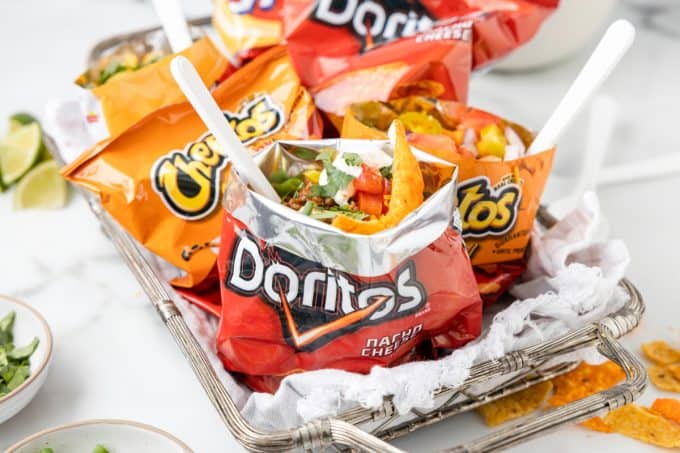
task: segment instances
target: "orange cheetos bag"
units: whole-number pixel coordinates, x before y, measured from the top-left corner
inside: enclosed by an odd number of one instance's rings
[[[172,282],[178,286],[191,287],[203,280],[215,265],[222,219],[219,204],[229,161],[189,103],[180,103],[157,110],[114,139],[99,144],[61,171],[66,178],[99,194],[104,208],[133,236],[150,250],[186,272],[186,276]],[[220,84],[212,93],[239,138],[254,153],[276,140],[317,138],[321,137],[321,125],[311,98],[292,69],[290,59],[285,48],[275,47],[264,53]]]

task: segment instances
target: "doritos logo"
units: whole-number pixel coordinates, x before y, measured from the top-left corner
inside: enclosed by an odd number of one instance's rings
[[[405,0],[387,0],[378,2],[369,0],[319,0],[312,14],[313,19],[325,24],[338,27],[347,27],[362,42],[361,51],[368,50],[377,45],[389,42],[397,38],[411,36],[431,28],[434,22],[433,18],[419,2],[413,2]]]
[[[188,144],[183,151],[173,151],[157,160],[151,170],[152,187],[171,211],[179,217],[188,220],[199,220],[211,214],[218,205],[221,186],[221,173],[228,163],[213,134],[207,133],[194,142]],[[239,139],[246,145],[275,133],[280,130],[286,121],[283,112],[268,95],[260,95],[247,102],[235,113],[227,111],[223,112]]]
[[[483,237],[489,235],[502,235],[510,231],[516,223],[521,196],[521,188],[516,182],[509,182],[506,177],[494,188],[485,175],[467,180],[460,184],[457,193],[464,237]]]
[[[278,313],[286,341],[297,350],[310,351],[319,348],[340,335],[358,330],[363,326],[377,324],[409,315],[419,310],[425,305],[427,298],[423,285],[416,280],[415,267],[410,261],[398,268],[394,277],[375,278],[358,280],[347,274],[322,267],[318,264],[271,246],[261,247],[258,242],[247,233],[242,233],[235,242],[229,260],[230,264],[224,285],[232,291],[243,296],[258,296],[265,303],[273,307]]]

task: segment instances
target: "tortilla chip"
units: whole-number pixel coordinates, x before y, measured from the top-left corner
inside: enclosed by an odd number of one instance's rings
[[[680,447],[680,425],[648,410],[631,404],[611,412],[604,418],[604,422],[611,427],[618,433],[651,444],[663,447],[670,448]]]
[[[667,366],[667,368],[671,375],[676,379],[680,381],[680,363],[675,363],[677,364],[672,364]]]
[[[618,365],[610,361],[608,361],[600,365],[591,365],[584,362],[579,365],[576,369],[555,378],[552,381],[555,387],[554,395],[549,400],[549,404],[554,407],[560,406],[610,388],[625,379],[625,373]]]
[[[659,340],[644,344],[640,347],[647,358],[659,365],[669,365],[680,361],[680,350],[675,349],[665,342],[666,341]]]
[[[503,423],[526,415],[538,409],[543,403],[548,395],[552,391],[553,385],[549,380],[535,385],[524,390],[512,394],[486,404],[477,408],[477,412],[484,418],[485,422],[488,426],[495,426]]]
[[[402,98],[410,96],[423,96],[431,98],[438,98],[446,91],[443,85],[439,82],[432,80],[417,80],[417,81],[400,85],[396,87],[392,94],[391,98]]]
[[[665,367],[657,365],[651,365],[648,369],[648,374],[650,379],[658,389],[680,393],[680,380],[676,379],[672,373]]]
[[[333,226],[350,233],[361,234],[373,234],[396,226],[409,214],[420,206],[423,200],[424,179],[417,160],[411,150],[407,140],[404,126],[400,121],[394,120],[391,127],[393,133],[394,151],[392,169],[392,190],[387,213],[375,220],[363,221],[354,219],[341,215],[337,216],[333,221]]]
[[[615,432],[613,428],[607,424],[599,417],[595,417],[580,423],[580,426],[587,428],[591,430],[603,433],[611,433]]]
[[[668,419],[680,424],[680,400],[667,398],[659,398],[654,401],[651,407],[652,411]]]

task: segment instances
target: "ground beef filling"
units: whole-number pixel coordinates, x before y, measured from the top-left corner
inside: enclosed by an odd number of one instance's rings
[[[326,209],[339,206],[331,197],[323,197],[312,195],[312,183],[308,181],[305,183],[304,187],[296,192],[290,199],[283,201],[283,204],[295,210],[301,210],[305,205],[307,201],[313,202],[317,207],[326,208]],[[352,199],[345,208],[354,211],[360,211]]]

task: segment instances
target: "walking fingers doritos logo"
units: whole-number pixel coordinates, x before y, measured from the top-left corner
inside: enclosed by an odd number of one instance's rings
[[[173,151],[157,160],[151,170],[152,187],[161,198],[166,206],[178,217],[189,220],[198,220],[212,213],[218,204],[221,185],[222,171],[227,164],[227,160],[220,149],[212,133],[207,133],[187,146],[183,151]],[[245,145],[278,132],[285,123],[284,111],[267,95],[259,95],[243,104],[237,113],[224,111],[225,116],[241,141]]]
[[[416,278],[415,267],[412,262],[405,262],[396,271],[396,279],[358,279],[345,273],[331,270],[275,247],[262,247],[247,233],[239,236],[234,243],[230,258],[229,270],[223,283],[231,291],[246,297],[258,296],[261,301],[271,306],[277,311],[286,342],[298,351],[312,351],[343,334],[353,332],[364,326],[378,324],[407,316],[422,308],[427,299],[424,287]]]

